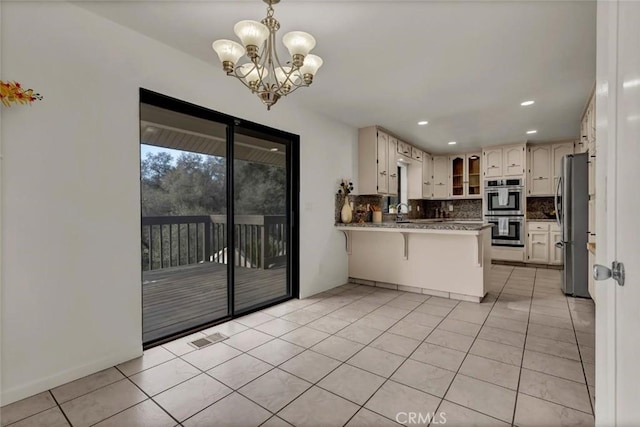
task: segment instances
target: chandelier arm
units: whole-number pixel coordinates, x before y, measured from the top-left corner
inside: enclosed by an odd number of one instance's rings
[[[235,77],[245,86],[253,92],[257,91],[256,90],[256,89],[251,87],[245,80],[246,79],[237,76],[233,76]]]
[[[304,84],[302,85],[292,85],[291,89],[288,91],[287,95],[292,93],[299,89],[299,88],[304,87],[308,87],[308,85]]]

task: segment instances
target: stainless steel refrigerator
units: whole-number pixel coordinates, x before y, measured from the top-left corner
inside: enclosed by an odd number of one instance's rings
[[[589,271],[587,246],[588,238],[588,153],[573,154],[562,157],[562,174],[557,184],[555,198],[556,218],[562,231],[562,239],[555,246],[562,247],[564,255],[564,266],[562,286],[562,290],[566,294],[578,297],[590,297],[588,290],[588,275]]]

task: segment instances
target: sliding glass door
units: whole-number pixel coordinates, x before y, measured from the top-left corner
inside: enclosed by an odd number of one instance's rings
[[[143,342],[147,347],[292,297],[297,296],[297,234],[292,220],[297,211],[297,136],[240,120],[141,89],[140,125],[141,161],[141,248],[143,316]]]
[[[289,291],[287,278],[289,225],[287,210],[288,201],[287,192],[288,175],[287,146],[276,138],[265,139],[269,136],[237,127],[234,136],[234,176],[233,180],[234,196],[235,251],[234,290],[234,307],[236,311],[242,311],[288,295]]]

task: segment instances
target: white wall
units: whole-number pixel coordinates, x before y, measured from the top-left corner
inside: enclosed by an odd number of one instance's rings
[[[321,86],[300,91],[288,99],[283,100],[270,112],[239,83],[223,75],[213,54],[210,65],[68,3],[2,2],[2,79],[16,79],[43,94],[44,100],[33,105],[2,108],[3,175],[2,182],[2,403],[6,404],[141,354],[141,304],[138,87],[142,87],[223,112],[301,135],[301,244],[300,287],[303,298],[347,281],[347,261],[342,234],[333,229],[334,194],[338,178],[356,176],[357,130],[319,115],[295,108],[295,96],[312,96]]]

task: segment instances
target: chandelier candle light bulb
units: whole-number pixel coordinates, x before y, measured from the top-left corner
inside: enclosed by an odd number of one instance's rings
[[[227,75],[234,76],[259,97],[269,110],[281,97],[285,96],[301,87],[307,87],[312,84],[314,76],[323,63],[321,57],[308,53],[317,45],[314,37],[304,31],[293,31],[284,35],[282,40],[290,55],[290,60],[284,63],[280,62],[275,44],[276,34],[280,27],[280,23],[273,17],[274,11],[272,6],[281,0],[262,0],[268,4],[267,17],[260,22],[248,20],[239,21],[234,27],[234,31],[240,40],[242,44],[229,40],[217,40],[212,44],[212,48],[217,54]],[[237,64],[245,54],[248,62]]]

